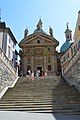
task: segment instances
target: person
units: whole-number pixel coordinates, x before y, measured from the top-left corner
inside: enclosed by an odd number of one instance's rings
[[[47,70],[45,70],[45,78],[47,75]]]
[[[34,72],[34,78],[36,75],[36,69]]]
[[[34,80],[34,73],[32,71],[31,75],[31,79]]]
[[[20,77],[23,77],[23,74],[21,70],[20,73]]]
[[[44,77],[44,71],[42,71],[42,77]]]
[[[27,72],[27,73],[26,77],[29,78],[30,78],[31,72],[30,68]]]
[[[36,72],[36,75],[37,77],[40,76],[40,72],[39,68]]]
[[[31,70],[29,68],[28,72],[29,76],[31,74]]]

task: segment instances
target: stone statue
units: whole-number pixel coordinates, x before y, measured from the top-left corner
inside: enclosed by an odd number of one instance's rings
[[[26,28],[24,32],[24,37],[27,36],[28,32],[28,28]]]
[[[69,23],[67,22],[66,24],[68,30],[69,26],[68,28]]]
[[[42,26],[42,22],[41,19],[40,19],[37,25],[37,30],[40,30]]]
[[[49,25],[49,32],[52,37],[53,35],[53,31],[51,27]]]

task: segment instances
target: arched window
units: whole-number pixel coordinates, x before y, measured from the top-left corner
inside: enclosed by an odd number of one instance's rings
[[[48,63],[52,62],[51,61],[50,56],[48,59]]]
[[[51,65],[48,65],[48,69],[50,72],[51,68]]]
[[[69,39],[69,36],[67,36],[67,39]]]
[[[37,43],[40,43],[40,40],[37,40]]]

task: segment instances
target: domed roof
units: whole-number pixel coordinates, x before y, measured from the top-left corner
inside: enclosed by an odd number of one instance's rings
[[[60,52],[65,52],[72,44],[72,42],[70,41],[66,41],[61,47]]]
[[[40,30],[36,29],[35,29],[33,33],[40,33],[38,32],[42,33],[45,33],[41,27]]]

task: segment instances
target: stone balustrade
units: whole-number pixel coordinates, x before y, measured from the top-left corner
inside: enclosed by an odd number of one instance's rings
[[[6,86],[8,86],[12,85],[16,78],[17,78],[17,74],[16,71],[12,65],[12,62],[11,64],[9,60],[4,53],[0,47],[0,94]]]

